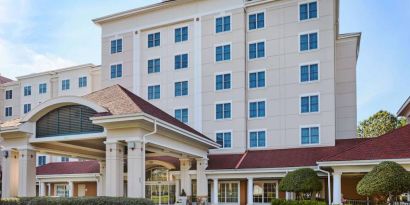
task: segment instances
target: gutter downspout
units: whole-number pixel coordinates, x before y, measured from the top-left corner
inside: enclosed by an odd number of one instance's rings
[[[328,204],[331,205],[331,187],[330,176],[330,172],[327,171],[320,168],[319,164],[317,170],[321,172],[326,173],[328,176],[328,181],[327,179],[328,183]]]

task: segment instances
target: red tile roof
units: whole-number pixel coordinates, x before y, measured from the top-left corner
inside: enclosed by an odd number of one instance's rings
[[[269,168],[295,167],[308,166],[316,166],[316,162],[328,156],[332,156],[350,148],[367,140],[365,139],[350,139],[336,140],[336,146],[323,147],[301,148],[285,149],[265,150],[249,151],[245,154],[234,154],[214,155],[210,155],[209,158],[208,169],[212,170],[215,169],[232,169]],[[245,155],[242,160],[241,159],[243,155]]]
[[[2,84],[13,81],[13,80],[10,79],[2,76],[0,76],[0,84]]]
[[[376,138],[372,138],[351,148],[332,156],[329,156],[319,161],[341,161],[364,160],[395,159],[410,158],[410,125],[407,125],[403,127],[381,136]]]
[[[124,114],[145,113],[150,115],[174,126],[178,127],[196,135],[203,137],[209,140],[213,141],[204,135],[193,128],[183,123],[167,113],[126,89],[119,85],[114,85],[98,91],[92,93],[85,96],[85,98],[95,102],[101,106],[106,108],[110,113],[99,113],[99,116],[106,115],[120,115]]]
[[[99,161],[81,161],[77,162],[65,162],[49,163],[45,165],[37,167],[36,170],[36,174],[39,175],[51,175],[72,174],[76,174],[95,173],[99,173],[100,166],[98,162]]]

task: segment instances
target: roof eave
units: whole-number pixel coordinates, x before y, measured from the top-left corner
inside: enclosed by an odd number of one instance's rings
[[[405,114],[403,113],[405,109],[409,106],[410,102],[410,95],[407,99],[397,112],[397,116],[402,116]]]

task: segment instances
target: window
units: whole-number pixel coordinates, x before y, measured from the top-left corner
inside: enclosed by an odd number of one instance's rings
[[[265,117],[265,101],[256,101],[254,102],[250,102],[249,105],[249,118],[260,118]]]
[[[218,33],[229,31],[231,30],[231,17],[229,16],[224,16],[222,17],[217,17],[215,20],[215,26],[216,24],[215,32]]]
[[[319,68],[318,64],[311,64],[309,65],[302,65],[300,68],[300,82],[304,82],[317,81],[319,78]]]
[[[6,107],[5,110],[5,117],[9,117],[13,115],[12,111],[12,107]]]
[[[266,145],[266,131],[252,131],[249,133],[250,141],[250,147],[252,148],[261,147],[265,147]]]
[[[40,84],[39,85],[39,94],[45,94],[47,91],[47,84],[46,83],[42,83]]]
[[[176,70],[184,68],[187,68],[188,66],[188,54],[183,54],[179,55],[176,55],[174,59],[175,62],[173,63],[175,64],[174,67]]]
[[[115,65],[111,65],[111,79],[117,78],[121,78],[122,76],[122,64],[117,64]]]
[[[301,128],[301,143],[304,144],[318,144],[319,142],[319,127],[303,127],[305,128]]]
[[[265,42],[259,42],[255,43],[250,43],[249,46],[249,59],[253,60],[251,59],[261,58],[265,57]]]
[[[186,108],[182,108],[184,109],[176,109],[175,112],[175,118],[184,123],[188,123],[188,109]]]
[[[69,162],[69,157],[61,157],[61,162]]]
[[[46,164],[47,163],[46,160],[46,156],[39,156],[38,159],[38,166],[41,166]]]
[[[229,44],[225,45],[218,46],[216,47],[215,51],[216,57],[215,55],[216,62],[224,61],[232,59],[231,58],[231,45]]]
[[[69,191],[66,186],[67,185],[61,184],[57,184],[56,186],[55,184],[56,196],[59,197],[69,197]]]
[[[31,111],[31,104],[24,104],[23,108],[24,114],[25,114]]]
[[[160,46],[160,32],[156,32],[158,33],[149,34],[148,37],[148,48]]]
[[[238,203],[239,201],[239,184],[236,182],[219,182],[218,195],[218,202],[221,203]]]
[[[69,90],[70,88],[70,80],[66,79],[67,80],[62,80],[62,90],[64,91],[65,90]]]
[[[85,76],[81,77],[80,76],[78,83],[79,81],[79,88],[86,87],[87,87],[87,77]]]
[[[111,40],[111,54],[118,53],[122,52],[122,39],[117,39],[115,40]]]
[[[13,93],[12,90],[6,90],[5,95],[5,99],[7,100],[12,99],[13,94],[11,93]]]
[[[301,113],[308,113],[315,112],[319,112],[319,96],[317,95],[313,95],[311,96],[305,96],[301,97]]]
[[[215,86],[216,90],[221,90],[230,89],[231,87],[231,74],[229,73],[225,74],[220,74],[216,75],[215,80]]]
[[[24,96],[30,96],[31,94],[31,90],[32,86],[24,86]]]
[[[254,190],[253,197],[253,202],[256,203],[270,203],[272,200],[277,198],[277,183],[275,182],[267,182],[255,181],[253,185],[254,188],[252,189]]]
[[[304,34],[300,35],[300,51],[304,51],[313,50],[318,48],[318,33],[310,33],[308,34]]]
[[[312,2],[308,3],[300,4],[299,9],[299,17],[301,21],[304,20],[310,19],[317,18],[317,2]]]
[[[156,99],[160,99],[160,85],[154,85],[152,86],[148,86],[148,100]]]
[[[259,12],[261,13],[250,14],[248,18],[249,28],[249,30],[253,30],[263,28],[265,27],[265,17],[264,12]]]
[[[175,97],[182,96],[187,96],[188,94],[188,81],[183,81],[179,82],[175,82],[175,93],[174,91]]]
[[[175,41],[176,43],[179,42],[187,41],[188,39],[188,27],[186,26],[187,27],[177,28],[175,30]]]
[[[231,132],[217,132],[216,135],[216,142],[221,145],[221,148],[231,148],[231,143],[232,138],[231,140],[232,135]]]
[[[160,59],[158,58],[156,59],[154,59],[148,60],[148,71],[149,75],[151,73],[155,73],[160,72]]]
[[[216,104],[216,119],[230,119],[231,117],[231,103],[219,103],[221,104]]]
[[[265,71],[257,71],[259,72],[255,72],[249,73],[249,88],[260,88],[265,87]]]

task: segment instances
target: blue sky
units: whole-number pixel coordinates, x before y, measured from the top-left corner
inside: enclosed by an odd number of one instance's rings
[[[91,19],[113,13],[157,2],[160,0],[73,0],[0,0],[0,74],[13,78],[20,75],[90,62],[96,64],[100,64],[100,28],[92,23]],[[410,94],[409,84],[410,68],[410,61],[405,58],[410,58],[410,0],[341,0],[340,15],[340,33],[353,32],[362,32],[362,39],[357,70],[358,90],[358,120],[362,120],[378,110],[383,109],[395,113],[404,101]]]

